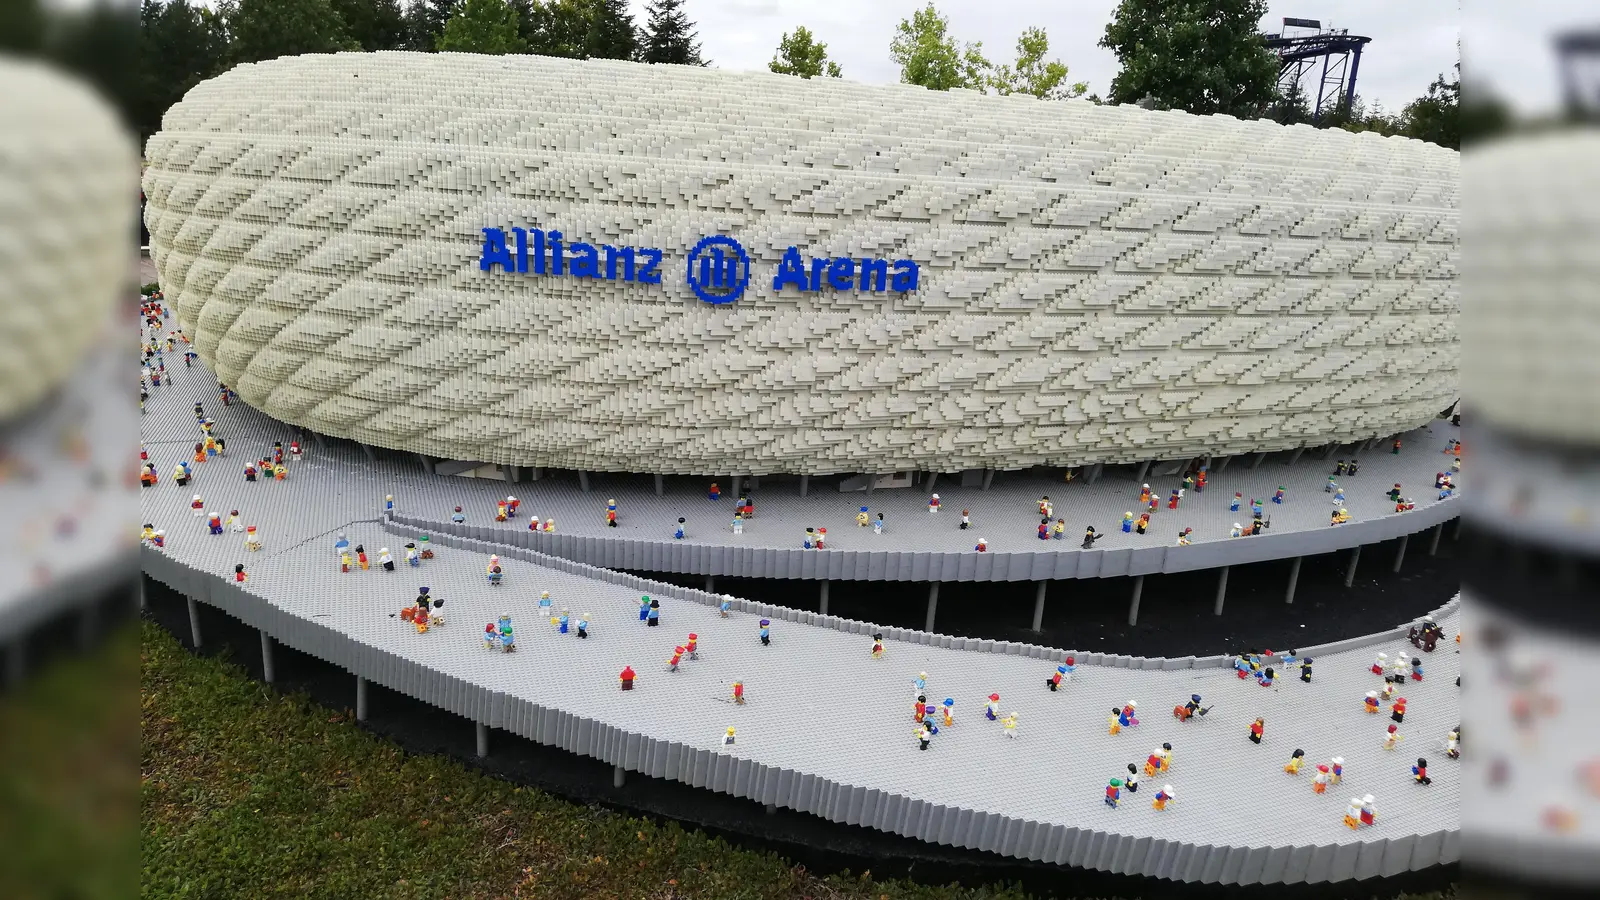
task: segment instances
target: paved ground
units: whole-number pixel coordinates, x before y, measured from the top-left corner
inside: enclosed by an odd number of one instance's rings
[[[419,571],[339,573],[331,544],[341,530],[375,556],[381,546],[398,552],[402,539],[378,522],[382,494],[406,496],[415,475],[344,453],[312,451],[282,483],[245,483],[239,473],[250,451],[270,445],[280,428],[238,407],[222,408],[207,373],[177,366],[175,386],[156,391],[142,430],[164,482],[141,493],[144,519],[168,530],[169,554],[218,575],[246,563],[250,589],[293,611],[451,674],[601,721],[693,746],[713,747],[727,725],[739,727],[738,753],[769,764],[973,809],[1134,834],[1261,846],[1295,840],[1348,842],[1434,830],[1458,817],[1459,793],[1452,766],[1434,751],[1459,714],[1454,647],[1429,657],[1427,681],[1407,686],[1406,753],[1384,753],[1379,745],[1387,718],[1361,713],[1361,695],[1377,685],[1367,650],[1320,658],[1312,685],[1287,678],[1268,690],[1223,670],[1133,671],[1083,666],[1067,691],[1051,694],[1037,660],[891,643],[886,660],[872,660],[860,637],[783,622],[764,648],[749,616],[721,619],[710,608],[670,603],[661,629],[644,629],[635,615],[637,596],[612,586],[509,560],[505,585],[487,586],[484,556],[446,549]],[[1150,810],[1148,788],[1118,811],[1100,803],[1105,782],[1165,740],[1174,743],[1176,765],[1167,777],[1181,799],[1166,815]],[[189,408],[200,398],[231,445],[228,458],[201,464],[196,482],[185,490],[164,477],[199,434]],[[921,754],[912,738],[910,678],[929,671],[931,698],[955,697],[957,723]],[[240,510],[244,521],[260,526],[265,550],[247,553],[240,535],[211,536],[187,506],[197,491],[208,510]],[[1295,778],[1280,771],[1297,746],[1314,762],[1338,754],[1346,759],[1346,782],[1323,797],[1311,793],[1309,774]],[[394,617],[424,582],[446,601],[446,626],[419,636]],[[532,609],[540,590],[550,590],[559,606],[592,616],[594,636],[586,642],[558,635]],[[1350,832],[1338,823],[1349,795],[1374,793],[1383,819],[1379,832]],[[482,649],[482,623],[502,613],[513,614],[522,652],[507,656]],[[982,698],[993,690],[1020,716],[1021,739],[1009,742],[981,716]],[[1104,732],[1107,710],[1132,698],[1146,710],[1143,725],[1113,739]],[[1178,727],[1164,711],[1193,691],[1203,693],[1216,710],[1201,722]],[[690,630],[700,633],[704,658],[673,675],[664,670],[672,645]],[[1431,788],[1409,784],[1408,760],[1415,749],[1435,756]],[[614,677],[625,663],[641,672],[640,689],[628,696],[616,691]],[[1258,714],[1268,719],[1268,740],[1259,748],[1244,739],[1248,723]],[[1216,818],[1214,811],[1237,808],[1243,796],[1272,815]],[[752,701],[742,708],[725,703],[729,683],[742,678]],[[1443,623],[1453,634],[1457,613]]]

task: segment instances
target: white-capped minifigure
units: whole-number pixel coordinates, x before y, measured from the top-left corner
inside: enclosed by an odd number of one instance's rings
[[[249,551],[258,551],[263,547],[256,526],[251,525],[246,528],[245,546]]]
[[[1360,824],[1360,817],[1362,812],[1361,801],[1359,798],[1351,798],[1348,805],[1343,821],[1343,824],[1351,830],[1356,830]]]
[[[198,517],[204,514],[204,504],[200,494],[195,494],[191,502],[192,515]]]
[[[1164,811],[1173,798],[1173,790],[1171,785],[1164,785],[1160,791],[1155,795],[1152,806],[1156,811]]]
[[[929,498],[928,507],[930,513],[936,513],[940,507],[940,496],[936,493]]]
[[[977,552],[987,552],[987,543],[986,538],[980,538],[974,549]]]
[[[380,548],[379,563],[384,570],[391,572],[395,571],[395,564],[388,548]]]
[[[1236,522],[1232,526],[1229,533],[1229,537],[1239,537],[1243,534],[1243,530],[1241,524]]]
[[[1376,658],[1369,670],[1374,674],[1382,675],[1387,665],[1388,657],[1386,653],[1379,652]]]

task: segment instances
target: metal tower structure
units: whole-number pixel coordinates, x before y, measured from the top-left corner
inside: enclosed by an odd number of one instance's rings
[[[1593,118],[1600,114],[1600,31],[1560,33],[1555,40],[1565,105],[1569,114],[1578,118]]]
[[[1281,33],[1262,35],[1280,61],[1279,91],[1286,96],[1297,94],[1310,98],[1308,79],[1316,81],[1315,101],[1311,108],[1313,124],[1318,124],[1326,97],[1336,98],[1341,111],[1349,111],[1354,99],[1361,52],[1372,38],[1349,34],[1347,29],[1324,28],[1319,20],[1284,17]]]

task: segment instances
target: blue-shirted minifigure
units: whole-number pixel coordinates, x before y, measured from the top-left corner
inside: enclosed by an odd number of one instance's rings
[[[639,621],[643,622],[647,620],[652,600],[648,595],[642,595],[639,601]]]
[[[725,597],[719,605],[719,613],[721,617],[726,618],[730,616],[731,604],[731,600]]]
[[[569,631],[569,613],[567,609],[563,609],[557,620],[558,634],[567,634]]]
[[[649,605],[646,622],[647,626],[658,626],[660,619],[660,604],[658,600],[652,599]]]
[[[514,639],[510,617],[507,615],[501,615],[498,620],[499,641],[502,648],[505,652],[514,652],[515,648]]]
[[[391,513],[394,509],[394,499],[392,495],[386,495],[385,502],[385,510]]]
[[[686,519],[683,517],[679,517],[677,521],[677,526],[673,535],[674,539],[681,540],[685,538],[685,529]]]
[[[759,635],[761,643],[765,646],[770,644],[770,620],[764,618],[760,620],[759,626]]]

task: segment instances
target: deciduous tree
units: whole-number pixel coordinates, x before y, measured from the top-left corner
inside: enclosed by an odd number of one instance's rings
[[[1070,99],[1085,95],[1088,87],[1086,82],[1067,82],[1069,68],[1059,60],[1044,60],[1049,50],[1048,38],[1044,29],[1039,27],[1028,27],[1017,40],[1017,58],[1014,66],[1002,65],[995,70],[990,79],[990,86],[1000,95],[1025,94],[1048,100]]]
[[[901,83],[917,84],[934,90],[947,90],[960,87],[983,91],[988,87],[991,64],[983,55],[981,42],[962,43],[949,34],[948,20],[930,3],[898,24],[890,49],[892,59],[901,67]]]
[[[1201,115],[1222,113],[1250,119],[1266,113],[1277,97],[1278,61],[1259,33],[1258,24],[1267,11],[1267,0],[1122,0],[1098,45],[1112,50],[1123,67],[1111,83],[1110,102],[1134,104],[1148,100],[1157,109],[1178,109]]]
[[[527,46],[519,33],[519,22],[517,14],[505,0],[464,0],[447,22],[437,44],[439,51],[493,54],[521,53]]]
[[[348,36],[342,20],[328,0],[233,0],[222,5],[232,39],[231,56],[235,62],[255,62],[283,56],[359,49],[359,45]]]
[[[774,58],[769,63],[769,69],[774,73],[795,75],[806,79],[822,76],[837,78],[842,77],[842,68],[835,62],[827,59],[827,45],[815,40],[814,36],[805,26],[800,26],[792,33],[785,32],[782,36]]]
[[[227,65],[228,39],[222,17],[214,11],[189,0],[145,0],[141,8],[137,48],[140,62],[133,126],[144,140],[160,129],[162,115],[196,84],[221,73]]]
[[[399,0],[331,0],[331,5],[343,21],[347,35],[358,44],[362,50],[372,51],[405,49],[408,45],[405,14]]]

